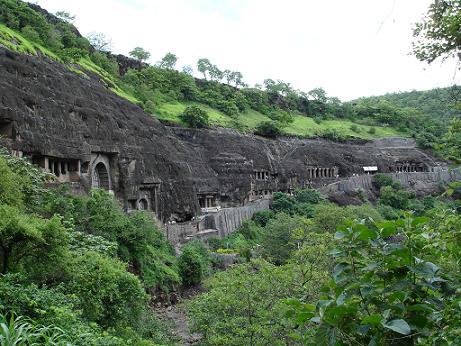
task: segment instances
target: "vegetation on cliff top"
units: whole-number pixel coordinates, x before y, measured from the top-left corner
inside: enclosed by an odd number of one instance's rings
[[[185,125],[181,118],[185,109],[192,105],[199,106],[208,112],[210,125],[229,127],[248,132],[255,131],[260,124],[273,122],[282,134],[301,136],[317,136],[338,140],[355,137],[367,139],[395,135],[416,137],[423,147],[435,148],[446,130],[446,126],[440,122],[417,109],[374,100],[345,103],[333,97],[328,97],[323,89],[317,88],[306,93],[295,89],[289,83],[278,80],[266,79],[263,84],[250,87],[243,82],[243,74],[228,69],[222,70],[205,58],[197,61],[197,70],[203,74],[204,80],[198,80],[191,76],[192,67],[185,66],[182,73],[174,69],[178,57],[169,52],[154,66],[146,66],[139,70],[130,70],[121,77],[116,59],[107,52],[110,47],[106,38],[94,33],[89,37],[91,42],[102,50],[96,50],[86,38],[82,37],[72,23],[73,17],[62,12],[56,17],[21,1],[3,0],[0,6],[0,44],[17,51],[30,54],[44,54],[67,65],[69,69],[85,78],[92,73],[96,73],[109,89],[132,102],[137,103],[147,111],[160,119]],[[139,61],[145,59],[147,52],[139,47],[132,52]]]

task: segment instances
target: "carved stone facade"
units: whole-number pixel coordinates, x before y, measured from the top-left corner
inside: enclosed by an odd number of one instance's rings
[[[322,139],[283,138],[272,140],[227,129],[190,129],[165,126],[137,106],[116,96],[96,79],[85,79],[68,70],[60,64],[42,57],[24,56],[0,48],[0,144],[17,153],[22,153],[44,169],[56,175],[57,181],[80,186],[81,190],[88,191],[93,187],[106,189],[117,197],[127,211],[140,209],[152,211],[164,223],[184,222],[228,208],[243,208],[257,200],[266,201],[275,191],[290,192],[299,187],[321,187],[335,181],[363,173],[363,167],[375,162],[380,172],[433,170],[444,164],[415,148],[414,140],[394,138],[372,141],[337,143]],[[227,212],[219,214],[224,218],[232,214]]]

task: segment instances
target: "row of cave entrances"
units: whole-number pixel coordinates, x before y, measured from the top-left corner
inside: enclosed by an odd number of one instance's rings
[[[41,167],[46,171],[55,175],[59,182],[80,182],[81,174],[88,174],[90,162],[85,162],[81,163],[81,161],[77,159],[63,159],[54,157],[42,156],[32,156],[32,163]],[[95,166],[91,175],[91,187],[107,190],[111,190],[110,178],[108,169],[103,162],[98,162]]]
[[[425,172],[429,171],[428,167],[422,163],[402,163],[400,164],[396,164],[395,167],[389,167],[390,172],[394,171],[397,173],[406,173],[421,172]]]
[[[336,167],[329,167],[325,168],[319,167],[309,167],[307,168],[309,179],[333,179],[339,177],[338,173],[339,173],[338,167],[334,166]]]

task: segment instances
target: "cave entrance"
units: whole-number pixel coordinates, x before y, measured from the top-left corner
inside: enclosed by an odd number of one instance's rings
[[[147,210],[149,209],[148,202],[145,198],[143,198],[139,200],[138,205],[139,210]]]
[[[8,138],[10,139],[14,139],[14,133],[13,122],[9,120],[0,120],[0,137]]]
[[[93,173],[92,180],[92,187],[101,189],[110,190],[110,183],[108,171],[104,163],[100,162],[96,165],[96,166]]]

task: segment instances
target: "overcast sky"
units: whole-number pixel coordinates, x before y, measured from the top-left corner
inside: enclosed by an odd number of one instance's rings
[[[279,79],[291,83],[293,87],[307,92],[316,87],[323,87],[329,96],[336,96],[345,101],[362,96],[367,96],[415,89],[420,90],[452,85],[456,70],[455,61],[435,62],[429,66],[410,55],[413,24],[421,19],[432,0],[283,0],[44,0],[34,1],[51,12],[65,10],[76,16],[75,24],[84,36],[93,31],[103,33],[113,40],[113,52],[127,55],[134,46],[141,46],[151,53],[151,63],[158,61],[169,51],[179,56],[178,67],[191,64],[195,71],[198,58],[207,58],[221,69],[237,70],[243,73],[245,82],[251,85],[262,82],[266,78]]]

